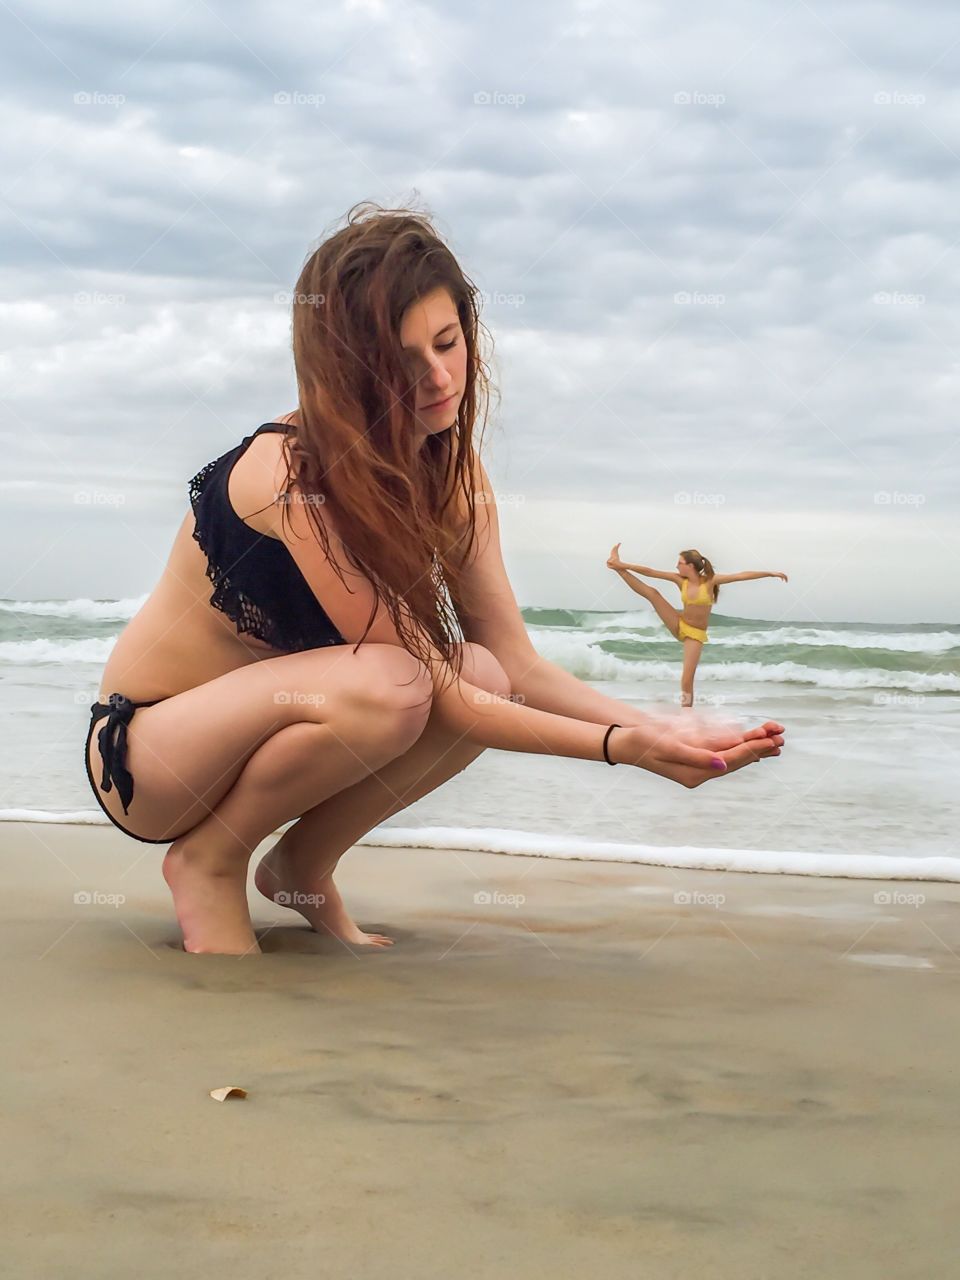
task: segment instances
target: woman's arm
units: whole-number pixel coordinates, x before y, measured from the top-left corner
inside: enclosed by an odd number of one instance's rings
[[[466,580],[472,599],[483,601],[483,609],[461,619],[466,638],[487,647],[499,660],[510,680],[513,696],[529,707],[600,724],[642,725],[650,718],[636,708],[600,693],[559,666],[538,654],[530,638],[507,574],[502,554],[497,507],[490,480],[481,462],[477,459],[476,487],[483,499],[476,504],[477,540],[474,555],[467,568]]]
[[[772,577],[788,582],[787,575],[779,572],[757,571],[745,571],[740,573],[725,575],[716,575],[713,582],[717,585],[722,585],[734,582]]]
[[[562,667],[538,654],[531,645],[530,655],[524,664],[511,663],[507,670],[515,696],[523,698],[526,705],[603,724],[614,722],[626,725],[640,725],[648,721],[649,716],[639,709],[600,692],[571,674]]]

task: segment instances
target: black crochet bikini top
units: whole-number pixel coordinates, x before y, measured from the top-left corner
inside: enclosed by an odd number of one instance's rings
[[[195,518],[193,536],[208,559],[207,575],[215,587],[209,603],[229,617],[241,633],[248,633],[278,649],[290,652],[347,643],[316,599],[284,542],[248,527],[231,505],[226,490],[231,469],[254,437],[264,431],[286,432],[280,423],[264,423],[237,446],[210,463],[189,481],[188,491]]]

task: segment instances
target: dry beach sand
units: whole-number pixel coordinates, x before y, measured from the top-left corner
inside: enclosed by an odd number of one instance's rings
[[[109,827],[0,825],[4,1027],[3,1273],[18,1277],[317,1277],[694,1278],[698,1280],[952,1276],[957,1252],[960,885],[718,873],[420,850],[355,849],[344,860],[337,880],[359,924],[394,935],[394,949],[359,954],[310,932],[250,890],[263,956],[244,959],[183,954],[160,868],[163,848],[137,845]],[[249,1096],[217,1103],[209,1090],[235,1083]]]

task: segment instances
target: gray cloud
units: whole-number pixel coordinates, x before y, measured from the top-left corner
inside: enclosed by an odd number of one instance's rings
[[[635,504],[638,530],[679,491],[723,494],[708,531],[722,545],[723,527],[758,512],[758,553],[799,558],[797,515],[818,535],[861,529],[879,563],[903,548],[903,518],[912,520],[919,592],[943,581],[942,555],[956,555],[957,402],[960,343],[953,311],[960,118],[960,20],[948,4],[864,4],[838,11],[826,4],[687,6],[575,3],[547,8],[496,3],[466,14],[437,5],[366,1],[307,10],[291,4],[126,6],[91,2],[80,25],[71,7],[51,1],[3,11],[4,121],[0,150],[0,234],[5,288],[0,306],[0,421],[6,465],[0,530],[5,546],[0,595],[131,594],[156,576],[137,559],[138,536],[161,554],[185,508],[187,479],[203,463],[294,402],[288,316],[283,302],[309,249],[357,200],[420,201],[434,213],[468,273],[485,293],[503,399],[489,461],[500,488],[527,498],[505,511],[521,580],[541,604],[570,588],[556,558],[534,556],[536,514],[553,498],[596,505],[596,556],[606,556],[608,504]],[[838,559],[807,603],[870,615],[871,588]],[[124,493],[116,510],[78,512],[69,484]],[[22,573],[21,546],[42,546],[60,526],[68,534],[32,577]],[[583,523],[562,554],[588,559]],[[68,485],[39,495],[29,482],[45,476]],[[92,567],[115,558],[118,581]],[[696,546],[696,503],[686,519]],[[920,617],[918,595],[902,616]]]

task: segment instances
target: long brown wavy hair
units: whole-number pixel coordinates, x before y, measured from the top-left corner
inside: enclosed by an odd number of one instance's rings
[[[695,549],[681,551],[680,555],[693,566],[703,581],[708,581],[715,576],[714,568],[709,560]],[[715,584],[712,589],[714,604],[718,600],[720,588]]]
[[[473,455],[479,448],[489,406],[491,384],[479,337],[489,334],[480,319],[480,295],[426,215],[406,208],[386,209],[368,200],[352,207],[342,228],[327,238],[308,256],[296,284],[292,309],[293,354],[299,394],[298,425],[292,429],[288,481],[296,484],[325,553],[329,555],[329,534],[318,508],[329,514],[350,564],[372,582],[375,598],[361,644],[382,601],[405,648],[426,662],[432,644],[459,675],[463,634],[459,614],[467,600],[461,573],[476,537]],[[400,343],[400,328],[405,309],[439,287],[446,287],[456,308],[466,346],[465,384],[455,424],[424,439],[415,430],[416,381],[412,383]]]

